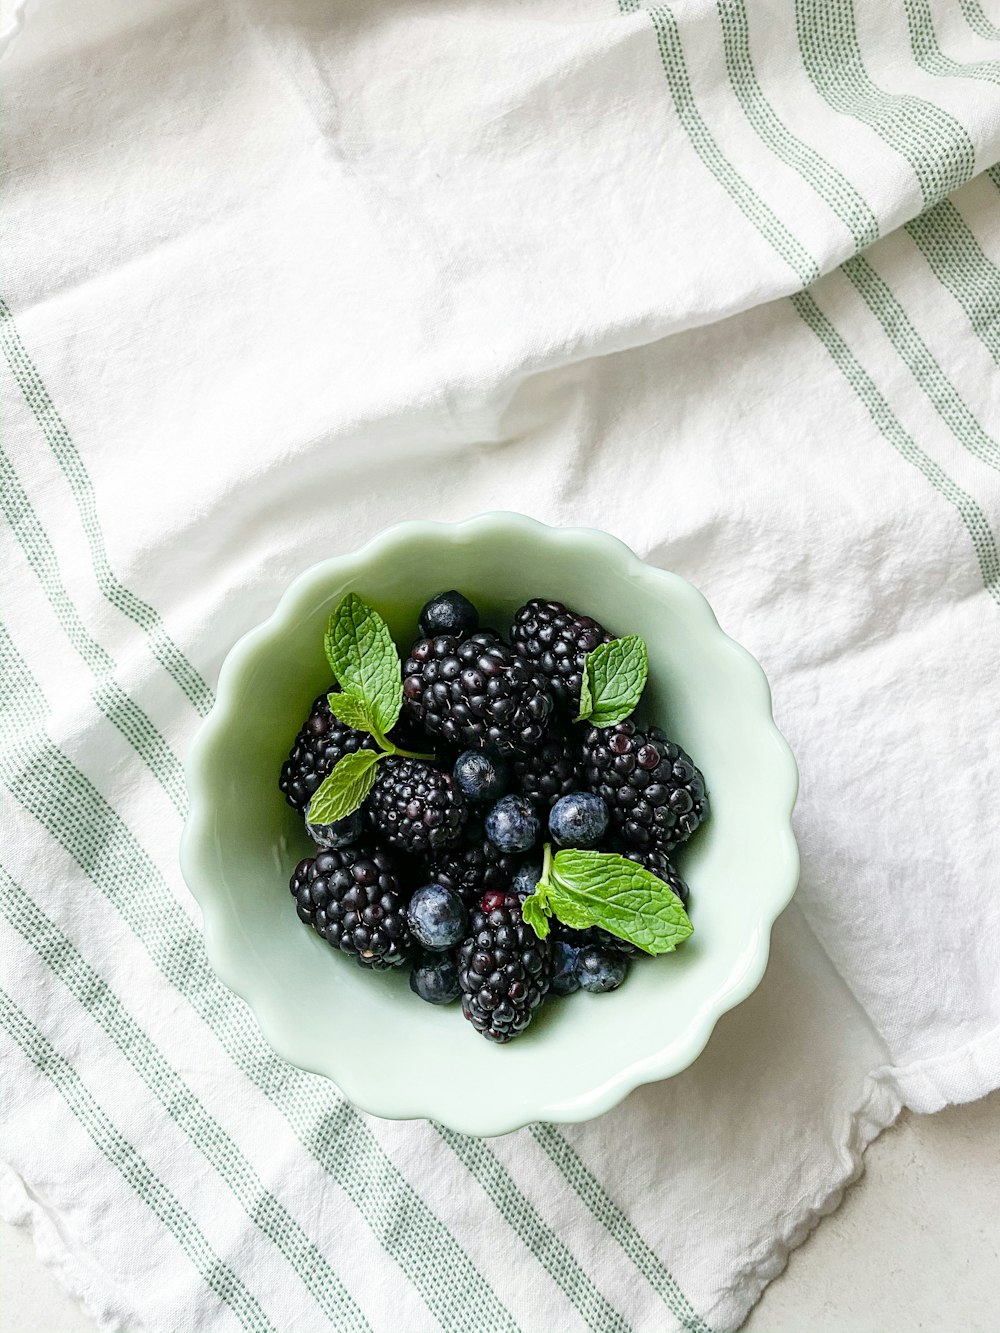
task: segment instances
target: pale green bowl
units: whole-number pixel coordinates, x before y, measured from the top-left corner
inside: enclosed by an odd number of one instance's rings
[[[771,926],[797,887],[798,857],[790,821],[797,790],[795,761],[772,719],[768,684],[757,662],[721,631],[705,599],[681,577],[647,566],[616,539],[594,530],[549,528],[519,515],[498,513],[455,524],[408,523],[389,529],[359,551],[315,565],[292,584],[269,620],[239,640],[221,667],[217,703],[192,744],[187,767],[192,809],[182,840],[182,871],[203,912],[208,956],[222,980],[249,1003],[269,1044],[286,1060],[332,1079],[357,1107],[385,1118],[430,1118],[463,1133],[494,1136],[534,1121],[581,1121],[607,1111],[637,1085],[675,1075],[698,1057],[719,1017],[754,991],[766,967]],[[559,599],[600,619],[614,634],[641,633],[650,649],[650,679],[642,710],[690,752],[706,775],[713,814],[680,862],[692,892],[693,937],[674,955],[638,963],[620,991],[602,997],[583,994],[545,1004],[526,1035],[500,1048],[481,1039],[455,1006],[436,1008],[411,995],[405,970],[391,974],[364,972],[299,922],[287,887],[290,871],[311,845],[277,789],[277,773],[310,702],[330,681],[321,641],[328,614],[346,590],[355,590],[381,611],[404,650],[415,635],[416,611],[430,595],[450,586],[461,589],[481,607],[484,623],[504,627],[513,609],[533,595]]]

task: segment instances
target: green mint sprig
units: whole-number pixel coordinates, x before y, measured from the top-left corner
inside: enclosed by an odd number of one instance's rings
[[[598,646],[585,657],[578,722],[587,721],[598,728],[613,726],[627,718],[637,706],[648,678],[648,653],[644,642],[639,636],[629,635]]]
[[[567,848],[553,855],[550,843],[545,845],[541,878],[534,891],[523,903],[523,918],[541,939],[550,934],[549,918],[554,915],[569,928],[584,929],[595,925],[653,955],[671,952],[694,931],[683,904],[666,883],[641,866],[617,854]]]
[[[320,825],[331,824],[348,816],[361,805],[369,793],[377,777],[377,766],[384,754],[366,749],[346,754],[311,797],[307,817],[310,823]]]
[[[399,656],[387,626],[381,616],[352,591],[342,599],[330,617],[324,640],[324,646],[329,665],[345,697],[361,707],[369,725],[343,717],[348,724],[369,731],[381,741],[398,719],[403,699]]]
[[[342,599],[330,617],[324,637],[324,650],[341,692],[327,695],[331,713],[346,725],[374,736],[380,750],[363,750],[344,755],[313,795],[308,808],[307,819],[313,824],[328,824],[348,816],[362,804],[377,779],[377,763],[388,755],[430,760],[435,756],[406,750],[388,740],[388,733],[398,720],[403,701],[400,662],[396,647],[382,617],[353,591]]]

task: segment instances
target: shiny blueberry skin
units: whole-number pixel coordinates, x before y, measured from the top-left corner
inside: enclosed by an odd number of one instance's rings
[[[419,627],[423,638],[431,638],[441,635],[462,635],[471,633],[477,629],[480,618],[475,607],[459,592],[451,590],[439,594],[426,603],[420,614]]]
[[[620,954],[596,948],[588,948],[580,950],[576,964],[576,976],[581,989],[593,993],[604,993],[617,989],[624,981],[628,968],[628,960]]]
[[[456,964],[450,955],[430,953],[419,957],[410,974],[410,988],[420,998],[430,1003],[440,1005],[452,1003],[460,995],[460,986]]]
[[[487,814],[485,822],[486,834],[490,841],[503,852],[524,852],[533,847],[538,838],[540,830],[540,821],[532,803],[522,796],[510,795],[500,799]]]
[[[527,896],[533,893],[542,875],[542,864],[529,859],[519,867],[514,876],[511,885],[511,890],[521,896]]]
[[[609,820],[609,811],[603,799],[594,793],[586,792],[575,792],[560,798],[552,807],[549,817],[549,829],[554,841],[561,847],[588,848],[596,847],[607,832]]]
[[[459,787],[469,801],[495,801],[504,795],[509,784],[509,773],[505,761],[492,746],[481,750],[467,750],[456,760],[453,770],[453,775]]]
[[[407,917],[411,933],[418,943],[426,949],[436,952],[446,952],[464,938],[467,925],[467,912],[458,894],[439,884],[429,884],[417,889],[413,894],[407,909]]]
[[[549,992],[559,996],[565,996],[571,994],[580,988],[580,982],[576,972],[579,950],[564,941],[555,941],[552,947],[553,973]]]
[[[342,819],[329,824],[313,824],[306,820],[306,829],[309,835],[318,846],[325,849],[338,849],[350,846],[358,840],[363,828],[363,811],[359,809]]]

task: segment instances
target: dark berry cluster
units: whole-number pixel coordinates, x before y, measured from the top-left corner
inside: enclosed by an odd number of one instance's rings
[[[514,655],[512,648],[491,630],[481,630],[464,638],[451,634],[417,640],[403,668],[403,703],[411,719],[423,726],[430,737],[461,747],[492,745],[504,750],[530,749],[541,742],[553,705],[549,681]]]
[[[289,883],[299,917],[330,945],[370,969],[409,968],[412,991],[428,1003],[446,1004],[458,999],[476,1032],[500,1044],[523,1032],[546,995],[612,991],[623,982],[637,948],[603,929],[572,930],[555,919],[545,940],[524,919],[521,906],[542,876],[543,847],[617,852],[663,880],[686,905],[689,891],[674,862],[675,851],[709,814],[704,779],[684,751],[654,727],[640,727],[633,717],[604,729],[576,722],[587,655],[612,638],[597,621],[549,600],[532,599],[515,613],[509,641],[481,626],[478,610],[454,589],[430,600],[418,615],[420,634],[401,666],[403,712],[387,743],[334,718],[325,692],[315,700],[280,773],[279,786],[289,804],[304,815],[316,850],[296,866]],[[327,823],[309,821],[311,798],[343,758],[366,749],[378,753],[371,787],[358,809],[326,806]]]
[[[375,969],[392,968],[407,960],[412,942],[407,916],[408,891],[392,858],[384,850],[355,847],[338,850],[320,850],[315,857],[301,860],[289,881],[300,918],[333,946],[353,956],[360,965]]]
[[[479,907],[470,915],[469,936],[461,945],[458,957],[458,977],[462,995],[463,1012],[478,1032],[493,1042],[503,1043],[522,1032],[549,989],[552,976],[552,947],[549,939],[541,939],[523,922],[520,897],[513,893],[490,892],[483,895]]]
[[[505,890],[510,887],[520,863],[520,858],[503,852],[481,834],[477,840],[439,852],[431,861],[430,870],[432,880],[454,891],[469,909],[477,904],[484,893]]]
[[[610,728],[589,727],[582,742],[586,785],[606,802],[612,823],[628,848],[643,852],[657,850],[668,852],[687,840],[709,813],[704,779],[688,755],[657,728],[641,730],[631,718]]]
[[[532,599],[515,613],[511,637],[514,652],[535,670],[540,672],[548,679],[554,699],[561,710],[576,717],[579,707],[583,672],[586,655],[601,644],[608,642],[613,638],[596,620],[576,613],[558,602]]]
[[[466,802],[452,775],[432,767],[427,762],[401,757],[389,757],[380,764],[378,777],[368,801],[369,818],[376,839],[407,853],[420,853],[451,846],[459,841],[466,818]]]
[[[522,793],[540,807],[553,805],[559,798],[581,788],[583,780],[583,768],[578,735],[571,734],[571,728],[554,726],[548,731],[537,748],[519,754],[513,763],[513,770]]]

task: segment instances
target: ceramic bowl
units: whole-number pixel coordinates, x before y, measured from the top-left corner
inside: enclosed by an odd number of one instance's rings
[[[208,957],[222,980],[249,1003],[266,1039],[283,1059],[332,1079],[356,1107],[384,1118],[429,1118],[462,1133],[493,1136],[534,1121],[580,1121],[602,1114],[638,1085],[677,1074],[698,1057],[720,1015],[750,995],[765,970],[772,925],[795,891],[799,863],[790,821],[798,782],[794,759],[772,720],[769,686],[756,660],[723,633],[704,597],[680,576],[646,565],[618,540],[596,530],[550,528],[516,514],[500,513],[457,524],[407,523],[385,531],[360,550],[316,564],[291,584],[271,618],[236,643],[222,666],[215,706],[195,738],[186,764],[192,805],[182,844],[182,871],[202,910]],[[299,922],[288,889],[289,872],[312,845],[276,787],[279,770],[310,703],[331,681],[321,645],[327,616],[344,593],[354,589],[384,615],[403,654],[416,633],[416,612],[429,595],[456,586],[480,607],[484,624],[505,628],[514,609],[533,595],[557,599],[597,617],[615,634],[639,633],[648,643],[651,675],[641,710],[687,750],[705,773],[713,814],[679,859],[690,886],[694,934],[675,954],[639,962],[618,992],[550,1000],[522,1038],[497,1047],[478,1036],[456,1005],[432,1007],[410,993],[406,970],[382,974],[362,970]]]

